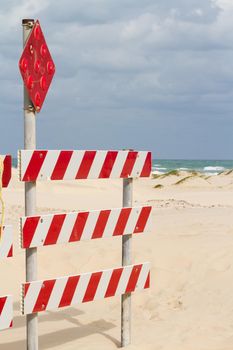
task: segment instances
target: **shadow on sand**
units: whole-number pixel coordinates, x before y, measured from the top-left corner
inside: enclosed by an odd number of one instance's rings
[[[105,333],[107,331],[117,326],[116,325],[101,319],[92,323],[85,325],[78,321],[76,317],[84,313],[74,308],[70,308],[65,311],[53,312],[47,312],[44,314],[39,316],[39,323],[48,322],[54,322],[54,329],[56,329],[56,322],[63,320],[65,320],[74,326],[63,330],[60,330],[39,336],[39,346],[40,350],[51,349],[63,344],[66,344],[80,338],[88,337],[90,335],[96,334],[100,334],[112,342],[118,347],[120,347],[120,342],[116,339]],[[0,348],[3,350],[21,350],[26,349],[26,340],[20,340],[4,343],[0,343]],[[25,327],[26,318],[22,316],[18,316],[14,318],[14,329]],[[15,302],[15,308],[18,308],[19,304]]]

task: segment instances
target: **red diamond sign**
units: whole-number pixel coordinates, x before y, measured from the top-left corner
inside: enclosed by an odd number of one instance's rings
[[[22,55],[19,61],[19,68],[26,88],[28,92],[30,98],[37,112],[41,110],[44,101],[55,72],[55,66],[50,53],[38,20],[37,20],[34,25],[25,45]]]

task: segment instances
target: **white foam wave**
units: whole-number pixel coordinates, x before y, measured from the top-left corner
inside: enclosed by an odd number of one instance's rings
[[[156,171],[152,171],[152,174],[156,175],[160,175],[164,174],[164,172],[155,170]]]
[[[208,167],[204,167],[204,171],[221,171],[225,170],[225,168],[220,166],[206,166]]]

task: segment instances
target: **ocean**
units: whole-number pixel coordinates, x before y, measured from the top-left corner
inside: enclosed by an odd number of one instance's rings
[[[233,160],[180,160],[158,159],[153,161],[153,173],[157,174],[161,174],[166,173],[172,170],[185,171],[197,171],[207,175],[216,175],[221,172],[233,169]]]
[[[203,173],[207,175],[216,175],[223,171],[225,171],[233,169],[233,160],[178,160],[160,159],[156,159],[158,160],[153,160],[153,164],[152,169],[153,173],[157,174],[161,174],[166,173],[172,170],[197,171]],[[17,168],[17,160],[15,157],[13,160],[13,166]]]

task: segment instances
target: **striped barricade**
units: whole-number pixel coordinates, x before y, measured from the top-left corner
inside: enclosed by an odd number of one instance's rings
[[[71,150],[22,150],[18,152],[19,174],[20,181],[29,182],[59,180],[100,179],[124,179],[124,184],[134,178],[150,177],[151,173],[152,157],[151,152],[143,151],[93,151]],[[151,206],[132,207],[131,199],[128,206],[121,208],[41,215],[21,217],[20,222],[20,230],[21,248],[28,249],[50,245],[119,236],[133,235],[149,231],[152,210]],[[38,280],[28,281],[22,285],[21,311],[23,315],[58,309],[96,300],[121,295],[125,298],[129,297],[132,292],[149,288],[150,282],[150,263],[144,263],[131,265],[131,261],[125,261],[122,267],[70,276],[66,276],[48,280]]]
[[[151,167],[152,159],[151,152],[143,151],[94,151],[72,150],[21,150],[18,155],[19,163],[19,174],[20,180],[26,182],[42,180],[64,180],[87,179],[120,178],[128,178],[149,177],[151,173]]]
[[[11,178],[12,166],[12,159],[11,155],[0,155],[0,160],[2,160],[3,164],[3,169],[2,178],[0,180],[1,184],[2,182],[2,187],[7,187],[9,184]]]
[[[7,296],[0,297],[0,330],[2,330],[7,329],[12,327],[13,319],[13,298],[11,295],[7,295]]]
[[[30,248],[61,243],[68,243],[77,241],[110,237],[141,233],[148,231],[150,227],[150,220],[152,209],[151,205],[140,207],[125,208],[106,210],[97,210],[81,212],[74,212],[62,214],[54,214],[26,217],[22,217],[20,221],[21,233],[21,248]]]
[[[13,299],[11,295],[5,296],[0,296],[0,330],[3,330],[12,327],[13,317]],[[13,231],[12,226],[8,225],[4,225],[0,231],[0,259],[12,257],[13,253]],[[5,156],[0,155],[0,196],[2,196],[1,188],[8,186],[11,178],[12,159],[10,155],[3,155]],[[4,218],[4,208],[2,208],[2,215]],[[1,198],[1,202],[3,202],[2,197]],[[1,221],[0,224],[1,226]]]
[[[11,295],[6,295],[8,296],[0,296],[0,330],[3,330],[12,327],[13,319],[13,299]],[[0,238],[0,259],[11,257],[12,257],[13,249],[13,233],[12,226],[3,226],[3,231]]]
[[[27,314],[57,309],[64,307],[70,306],[105,298],[111,297],[149,288],[150,282],[150,263],[143,263],[141,264],[127,266],[95,272],[87,273],[74,276],[67,276],[49,280],[35,281],[22,284],[21,310],[22,314]]]
[[[0,259],[10,257],[12,257],[13,253],[13,230],[12,226],[8,225],[7,226],[3,226],[3,230],[2,234],[0,238]]]

